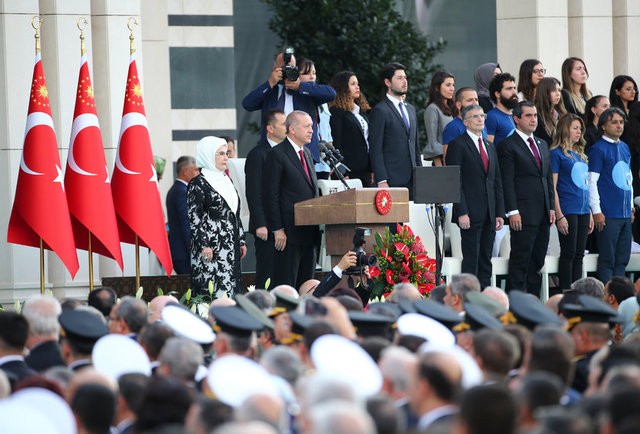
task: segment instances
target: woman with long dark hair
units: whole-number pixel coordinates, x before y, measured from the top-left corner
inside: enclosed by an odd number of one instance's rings
[[[431,159],[434,165],[439,166],[444,165],[444,157],[447,150],[443,147],[442,136],[444,128],[458,113],[454,102],[455,84],[455,77],[447,71],[441,70],[436,72],[432,78],[429,90],[429,97],[428,104],[425,110],[424,119],[427,136],[427,142],[423,154],[425,159]]]
[[[563,103],[561,95],[560,81],[552,77],[545,77],[538,82],[535,98],[535,105],[537,110],[538,120],[538,125],[534,134],[538,137],[544,139],[548,144],[552,143],[556,132],[556,127],[560,117],[566,114],[566,110]]]
[[[603,95],[596,95],[588,100],[585,107],[585,116],[584,118],[586,127],[584,135],[585,143],[585,153],[588,153],[591,146],[598,140],[599,140],[602,134],[597,127],[600,115],[603,112],[610,107],[609,98]]]
[[[559,262],[559,269],[560,289],[569,289],[572,283],[582,277],[583,268],[582,264],[588,235],[593,229],[593,220],[590,212],[589,201],[589,193],[587,177],[588,170],[587,157],[584,151],[585,143],[583,136],[584,128],[584,122],[580,117],[574,114],[566,114],[558,120],[556,136],[550,151],[551,166],[556,199],[555,203],[556,221],[561,251]]]
[[[546,69],[544,69],[542,63],[536,59],[527,59],[521,63],[519,71],[518,83],[517,85],[518,97],[520,101],[525,100],[532,101],[532,103],[535,99],[536,88],[541,79],[545,78]]]
[[[363,187],[370,187],[372,183],[372,173],[369,155],[368,135],[369,131],[368,121],[365,114],[370,108],[365,96],[361,91],[357,77],[353,71],[341,71],[334,75],[329,84],[336,92],[336,99],[330,103],[330,123],[334,147],[340,150],[344,158],[344,163],[350,170],[348,177],[361,179]]]
[[[564,104],[567,111],[584,117],[586,103],[592,96],[586,84],[589,74],[585,64],[582,59],[575,57],[568,57],[563,63],[561,68],[562,74],[562,95]]]

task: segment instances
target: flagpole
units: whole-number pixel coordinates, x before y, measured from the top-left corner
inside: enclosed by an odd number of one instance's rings
[[[44,261],[44,247],[43,240],[40,236],[39,241],[40,239],[40,247],[39,245],[40,253],[40,289],[41,295],[44,295],[45,287],[45,281],[44,276],[45,278]]]
[[[140,266],[139,245],[139,239],[137,233],[135,236],[135,252],[136,274],[136,286],[135,290],[137,294],[137,292],[140,287]]]

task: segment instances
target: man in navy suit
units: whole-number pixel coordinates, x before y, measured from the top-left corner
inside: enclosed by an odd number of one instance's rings
[[[504,205],[501,176],[495,147],[483,138],[484,122],[486,116],[481,106],[473,104],[463,108],[460,115],[467,131],[449,143],[446,156],[446,164],[460,167],[461,190],[460,201],[453,206],[452,221],[459,225],[461,232],[461,242],[463,255],[462,273],[471,273],[478,277],[482,288],[489,286],[492,273],[491,255],[496,231],[503,227]]]
[[[415,108],[404,101],[408,88],[408,83],[404,65],[397,63],[391,63],[384,66],[381,72],[381,80],[385,96],[372,110],[369,118],[370,122],[369,131],[370,158],[377,186],[381,188],[396,187],[405,187],[409,189],[409,197],[413,200],[413,168],[422,165],[419,149],[417,120]]]
[[[29,329],[29,325],[27,320],[23,315],[13,312],[0,312],[0,370],[4,371],[11,384],[12,390],[17,383],[26,378],[37,374],[36,372],[25,363],[23,355],[28,337]]]
[[[548,146],[546,142],[532,135],[538,124],[536,107],[531,101],[521,101],[513,110],[513,119],[516,125],[516,130],[500,143],[498,151],[504,196],[506,215],[509,219],[511,248],[509,260],[509,276],[508,281],[510,289],[521,289],[537,296],[540,296],[541,279],[540,270],[544,264],[549,240],[550,228],[555,222],[555,205],[554,191]]]
[[[174,268],[177,274],[191,274],[190,255],[190,243],[191,237],[188,219],[187,200],[187,185],[192,178],[198,175],[198,170],[195,159],[190,156],[182,156],[177,160],[176,167],[177,177],[173,185],[169,190],[166,197],[166,202],[169,231],[169,241],[171,254]]]
[[[265,166],[267,153],[286,138],[285,116],[283,110],[273,109],[268,111],[263,121],[266,131],[266,138],[261,138],[258,143],[247,155],[245,165],[245,175],[246,195],[250,213],[249,230],[254,236],[254,241],[256,260],[256,275],[255,284],[257,288],[264,288],[266,280],[273,277],[273,265],[275,253],[273,234],[268,230],[266,212],[263,200],[263,173],[269,171]]]
[[[52,296],[38,295],[34,295],[25,302],[22,313],[29,323],[29,337],[26,343],[30,353],[25,357],[25,362],[33,369],[39,372],[43,372],[52,367],[57,366],[65,366],[59,343],[59,333],[60,327],[58,321],[58,317],[61,312],[61,306],[58,300]]]
[[[318,226],[295,226],[294,207],[295,203],[318,197],[317,178],[310,153],[306,146],[311,140],[313,134],[312,119],[306,112],[294,111],[286,117],[287,138],[268,152],[265,166],[270,170],[263,172],[263,202],[265,206],[268,227],[273,233],[276,252],[272,282],[273,287],[284,284],[298,288],[307,280],[313,277],[316,263],[316,247],[320,239]]]
[[[312,119],[313,134],[307,147],[311,152],[314,163],[320,162],[318,127],[319,117],[318,106],[333,101],[336,96],[335,90],[329,86],[318,84],[314,81],[301,82],[299,78],[294,81],[284,80],[282,69],[284,65],[283,53],[278,53],[274,65],[268,80],[246,95],[242,102],[244,109],[248,111],[261,110],[263,122],[261,126],[261,138],[266,139],[266,130],[264,120],[266,113],[272,109],[280,109],[287,115],[296,109],[307,113]],[[296,66],[295,56],[291,55],[289,66]]]

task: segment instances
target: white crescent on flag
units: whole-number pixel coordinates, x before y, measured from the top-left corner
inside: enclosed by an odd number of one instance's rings
[[[53,121],[50,115],[46,113],[42,112],[33,112],[28,115],[27,120],[25,131],[25,138],[31,129],[37,126],[43,125],[48,126],[53,130],[54,128]],[[29,168],[24,160],[24,152],[22,153],[20,165],[21,170],[30,175],[43,175],[43,173],[35,172]]]
[[[97,117],[95,114],[88,113],[82,114],[76,117],[73,121],[70,142],[70,151],[68,157],[68,162],[70,169],[81,175],[90,176],[96,176],[97,174],[88,172],[79,167],[76,162],[74,156],[75,140],[78,134],[84,129],[90,127],[94,127],[99,128],[99,122]]]
[[[146,118],[143,114],[135,112],[131,112],[124,115],[122,119],[121,128],[119,139],[119,143],[121,143],[121,140],[124,133],[130,127],[138,125],[147,128]],[[127,174],[134,175],[140,174],[140,172],[135,172],[128,169],[123,165],[120,159],[119,150],[116,156],[116,167],[122,172]]]

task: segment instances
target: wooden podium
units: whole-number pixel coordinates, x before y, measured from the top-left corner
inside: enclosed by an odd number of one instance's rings
[[[295,225],[317,225],[324,224],[326,232],[326,253],[332,257],[332,266],[334,266],[346,252],[353,249],[353,239],[355,227],[365,227],[371,229],[371,236],[365,238],[366,244],[364,248],[369,254],[373,253],[374,238],[373,234],[377,232],[382,234],[389,223],[404,222],[409,222],[409,194],[407,188],[390,188],[386,189],[370,188],[361,188],[357,189],[351,189],[312,199],[295,204]],[[386,190],[391,194],[392,205],[390,210],[386,215],[378,212],[375,203],[376,194],[381,190]]]

